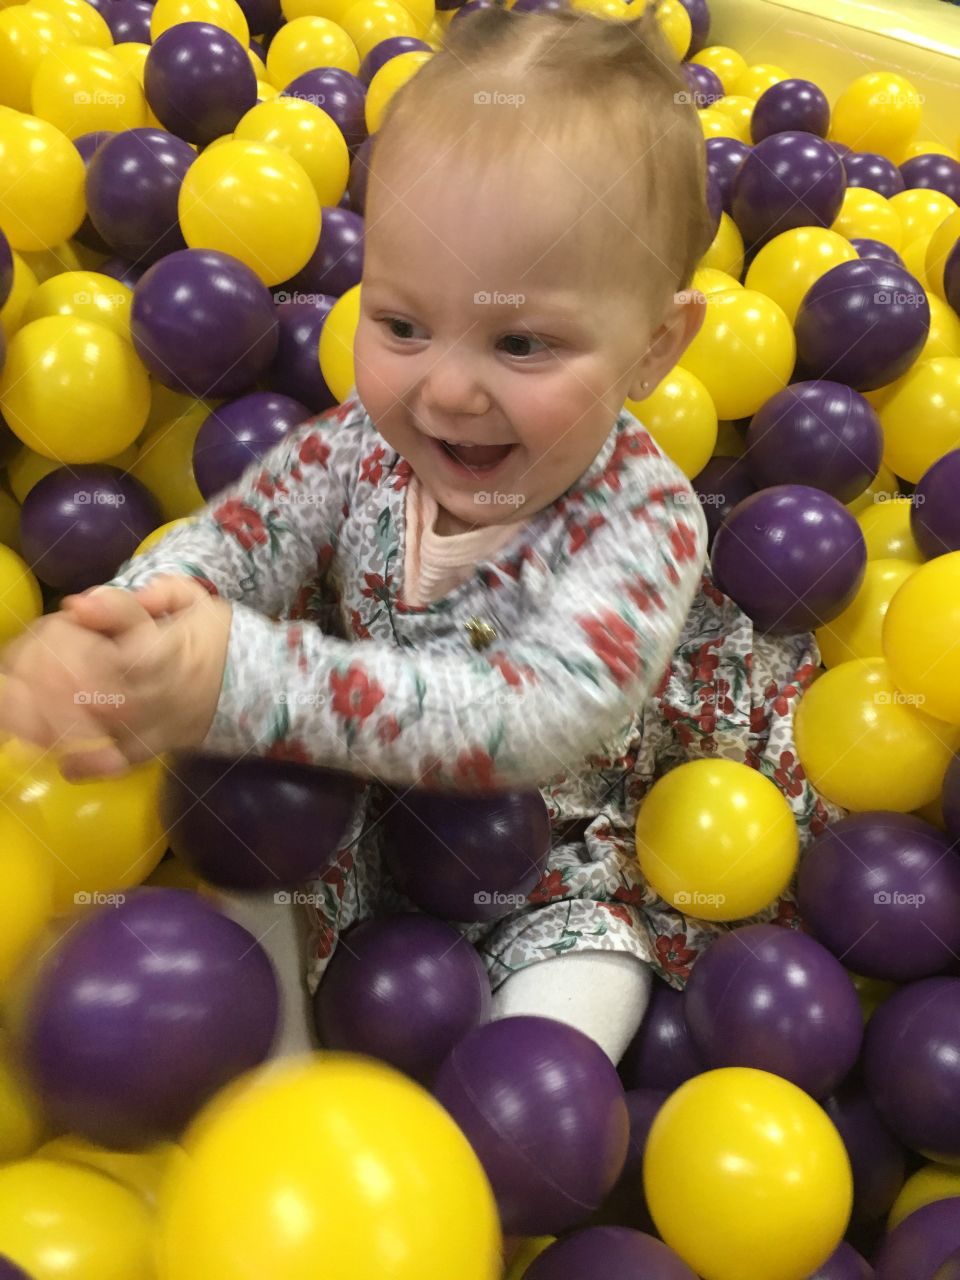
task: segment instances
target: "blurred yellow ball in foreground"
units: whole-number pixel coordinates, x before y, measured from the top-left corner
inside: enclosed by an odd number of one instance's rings
[[[780,1077],[755,1069],[734,1067],[705,1072],[686,1082],[669,1097],[655,1117],[647,1141],[643,1164],[644,1188],[650,1212],[661,1236],[698,1274],[720,1280],[806,1280],[836,1250],[846,1228],[853,1197],[852,1172],[842,1139],[823,1109],[800,1088]]]
[[[44,1119],[39,1101],[33,1094],[17,1061],[16,1055],[11,1049],[8,1036],[4,1034],[0,1047],[0,1164],[22,1159],[36,1151],[44,1137]]]
[[[795,868],[799,848],[795,820],[786,799],[774,783],[749,766],[722,758],[688,762],[670,770],[654,784],[640,805],[636,823],[636,850],[642,874],[665,901],[690,915],[709,920],[738,920],[764,909],[785,889]]]
[[[43,846],[42,837],[36,834],[14,813],[3,811],[0,815],[0,838],[2,846],[3,897],[0,906],[0,985],[5,985],[28,954],[54,911],[54,871],[48,851]]]
[[[355,373],[353,347],[360,314],[360,285],[356,285],[341,296],[331,309],[321,331],[319,346],[319,358],[322,374],[333,395],[342,403],[347,397],[355,382]]]
[[[716,410],[705,387],[693,374],[677,365],[650,394],[641,401],[626,400],[626,408],[635,415],[660,447],[681,469],[688,478],[692,478],[700,472],[712,455],[717,438],[718,423]]]
[[[835,804],[859,812],[878,808],[907,813],[935,799],[941,788],[944,772],[960,739],[960,730],[927,715],[899,692],[884,658],[865,658],[839,664],[816,680],[800,701],[793,721],[798,757],[812,784]]]
[[[449,1114],[424,1090],[385,1065],[350,1055],[333,1053],[291,1060],[243,1078],[221,1094],[202,1112],[184,1140],[188,1158],[178,1165],[161,1198],[159,1260],[163,1280],[244,1280],[255,1275],[280,1280],[316,1280],[319,1258],[325,1273],[363,1280],[495,1280],[502,1273],[500,1231],[494,1199],[479,1160]]]
[[[844,236],[836,231],[818,227],[801,227],[784,232],[770,240],[756,255],[748,269],[745,281],[746,287],[766,295],[779,306],[792,324],[804,296],[814,283],[835,266],[857,259],[857,252]]]

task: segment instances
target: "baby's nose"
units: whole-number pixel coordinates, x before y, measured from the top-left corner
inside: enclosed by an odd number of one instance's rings
[[[426,404],[435,414],[466,414],[475,415],[485,413],[489,407],[489,397],[477,375],[476,369],[472,362],[454,352],[433,361],[423,380],[421,393]]]

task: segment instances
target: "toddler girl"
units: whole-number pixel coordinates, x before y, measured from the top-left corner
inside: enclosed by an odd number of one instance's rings
[[[827,819],[796,763],[789,732],[792,704],[816,667],[809,636],[775,645],[754,638],[750,622],[702,576],[706,524],[690,485],[622,405],[645,396],[677,362],[702,321],[703,299],[684,291],[709,242],[702,135],[686,87],[650,13],[628,24],[574,12],[516,14],[494,8],[454,22],[447,45],[395,97],[376,141],[368,190],[355,390],[338,409],[303,425],[196,516],[119,574],[113,588],[71,600],[7,650],[0,727],[68,752],[65,773],[105,773],[176,747],[295,760],[350,771],[368,780],[335,865],[311,887],[310,987],[349,924],[382,910],[405,908],[382,865],[379,821],[387,793],[377,785],[473,790],[540,787],[554,831],[547,870],[525,906],[494,924],[464,928],[489,966],[497,1016],[535,1012],[577,1025],[617,1061],[642,1020],[654,971],[679,986],[716,928],[669,909],[640,877],[632,841],[637,804],[658,773],[696,755],[723,754],[756,766],[778,781],[806,830]],[[75,704],[76,689],[111,689],[124,697]],[[275,948],[275,907],[255,932]]]

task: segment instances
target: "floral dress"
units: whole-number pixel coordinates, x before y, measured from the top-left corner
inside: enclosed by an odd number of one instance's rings
[[[381,437],[361,404],[354,398],[297,429],[191,520],[123,569],[113,584],[134,589],[160,573],[188,574],[234,604],[226,669],[216,716],[202,750],[222,755],[256,754],[345,770],[363,779],[353,818],[332,866],[303,894],[312,923],[308,978],[314,989],[339,939],[351,924],[379,913],[413,909],[393,883],[382,858],[383,783],[446,789],[540,788],[551,820],[551,847],[544,875],[523,906],[494,923],[460,925],[487,963],[493,987],[529,964],[579,949],[635,953],[671,984],[682,987],[697,956],[724,926],[689,918],[660,900],[638,871],[633,833],[638,805],[655,778],[682,761],[715,755],[745,762],[773,779],[792,806],[804,842],[833,816],[804,777],[791,738],[792,709],[819,664],[809,635],[773,642],[755,636],[750,621],[703,576],[705,521],[689,483],[631,415],[622,410],[592,465],[558,500],[529,519],[492,561],[478,564],[473,578],[430,605],[413,607],[404,601],[405,491],[411,468]],[[797,909],[787,896],[763,915],[789,921]]]

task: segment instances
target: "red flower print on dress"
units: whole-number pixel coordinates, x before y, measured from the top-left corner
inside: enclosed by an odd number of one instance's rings
[[[617,684],[623,686],[640,671],[643,662],[638,651],[639,636],[613,609],[606,609],[599,618],[579,619],[579,624],[588,637],[591,647],[607,668]]]
[[[386,455],[386,450],[380,445],[376,445],[371,454],[361,460],[360,480],[377,486],[381,480],[383,472],[383,460]]]
[[[788,796],[797,797],[803,793],[803,773],[793,753],[788,750],[780,753],[779,767],[774,770],[774,779],[781,788]]]
[[[402,490],[407,487],[413,474],[413,470],[411,465],[406,459],[401,459],[394,468],[390,484],[394,490]]]
[[[684,522],[679,522],[671,529],[669,537],[671,549],[676,560],[680,563],[697,559],[697,539],[694,530]]]
[[[528,902],[535,904],[542,904],[565,897],[566,889],[563,879],[563,872],[559,869],[554,869],[545,874],[528,896]]]
[[[259,474],[254,484],[254,490],[271,501],[278,492],[284,494],[288,493],[287,487],[265,470]]]
[[[213,518],[224,532],[236,538],[245,551],[250,551],[255,546],[265,544],[268,540],[267,530],[259,513],[245,504],[238,498],[231,498],[222,503],[213,513]]]
[[[627,583],[626,590],[629,597],[644,613],[648,613],[652,610],[664,610],[664,604],[662,596],[657,588],[642,576],[638,576]]]
[[[305,746],[301,740],[294,738],[283,738],[272,743],[265,754],[268,759],[306,764],[312,764],[313,762]]]
[[[301,463],[306,464],[318,464],[326,468],[327,461],[330,453],[330,447],[318,433],[307,435],[301,443],[298,456]]]
[[[615,891],[613,896],[616,901],[625,903],[639,908],[643,906],[644,902],[644,893],[639,887],[635,886],[628,887],[624,886],[620,886]]]
[[[209,595],[219,598],[220,593],[215,584],[208,578],[194,575],[194,581],[208,592]]]
[[[571,556],[577,554],[588,541],[590,534],[607,523],[605,517],[598,512],[588,517],[585,523],[573,522],[568,529],[569,539],[568,551]]]
[[[393,575],[389,575],[385,580],[381,574],[365,573],[363,578],[366,584],[361,594],[366,598],[382,601],[389,600],[391,583],[393,583]]]
[[[396,718],[392,716],[381,718],[376,729],[377,737],[382,745],[386,745],[395,740],[401,734],[401,727]]]
[[[750,711],[750,732],[756,735],[762,735],[768,732],[769,728],[769,721],[764,707],[752,707]]]
[[[355,639],[367,639],[371,638],[371,633],[369,629],[363,621],[359,611],[354,608],[351,612],[351,628],[352,634]]]
[[[533,668],[528,665],[518,668],[503,654],[496,654],[489,658],[490,664],[498,669],[508,685],[515,687],[521,686],[524,680],[531,682],[536,682],[536,674]]]
[[[336,941],[335,931],[328,925],[321,925],[317,931],[315,947],[315,958],[322,960],[328,958],[333,952]]]
[[[701,584],[701,590],[704,595],[715,604],[722,607],[726,601],[725,595],[709,580],[705,578]]]
[[[617,904],[601,902],[600,907],[616,918],[629,925],[634,925],[634,918],[627,907]]]
[[[336,714],[347,720],[363,721],[371,715],[384,696],[384,691],[377,681],[370,678],[361,664],[353,663],[345,673],[330,672],[330,686],[333,692],[333,709]]]
[[[661,935],[656,938],[656,949],[659,961],[665,971],[685,979],[689,978],[692,962],[697,958],[697,951],[687,946],[687,935],[681,932],[671,936]]]
[[[490,754],[480,747],[475,747],[459,754],[454,769],[454,779],[460,783],[468,783],[479,791],[493,786],[495,779],[494,763]]]
[[[800,691],[792,684],[788,684],[782,690],[774,699],[772,705],[772,709],[777,715],[786,716],[790,709],[790,705],[791,701],[797,698]]]

